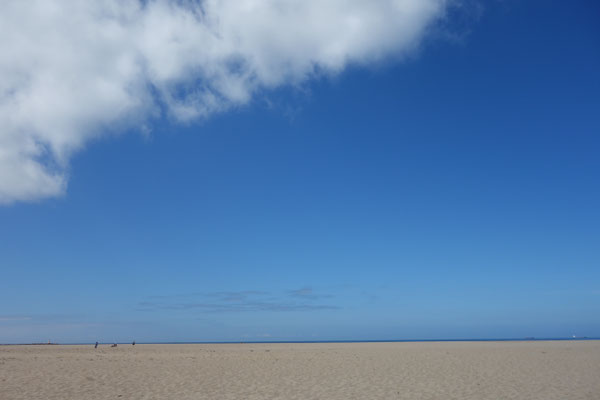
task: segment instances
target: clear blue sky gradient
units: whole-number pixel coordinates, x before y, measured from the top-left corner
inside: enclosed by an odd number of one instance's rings
[[[290,87],[261,94],[249,105],[188,126],[158,120],[149,138],[134,132],[94,142],[72,161],[68,193],[64,198],[0,207],[0,342],[63,341],[200,341],[398,339],[600,336],[600,23],[600,7],[594,2],[507,1],[486,3],[479,18],[458,16],[448,22],[451,31],[464,33],[458,41],[431,36],[411,60],[346,71],[341,76],[308,82],[301,91]]]

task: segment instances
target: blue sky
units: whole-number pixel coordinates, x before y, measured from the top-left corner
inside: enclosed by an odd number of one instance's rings
[[[316,66],[324,72],[264,84],[248,89],[248,100],[227,99],[225,106],[188,120],[170,115],[165,101],[157,101],[159,112],[143,118],[143,127],[121,121],[85,120],[95,134],[70,147],[67,164],[58,149],[49,162],[69,183],[59,190],[6,191],[8,200],[0,207],[0,342],[65,341],[199,341],[400,339],[600,336],[600,156],[600,28],[595,17],[600,9],[592,2],[469,2],[447,10],[442,20],[432,19],[413,45],[383,57],[366,58],[331,67],[325,62]]]

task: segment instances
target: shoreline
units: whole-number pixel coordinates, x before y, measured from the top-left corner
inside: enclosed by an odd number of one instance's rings
[[[600,338],[592,337],[570,338],[502,338],[480,339],[475,338],[469,339],[412,339],[390,340],[326,340],[304,341],[205,341],[173,342],[140,342],[136,341],[136,345],[189,345],[200,344],[204,345],[215,344],[287,344],[350,343],[441,343],[464,342],[547,342],[559,341],[561,342],[570,341],[598,341]],[[58,342],[50,343],[0,343],[0,346],[77,346],[94,345],[96,342],[68,342],[64,343]],[[119,345],[131,345],[132,341],[122,342],[100,342],[99,340],[98,345],[107,345],[115,343]]]

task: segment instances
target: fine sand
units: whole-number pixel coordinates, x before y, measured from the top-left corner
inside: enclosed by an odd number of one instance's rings
[[[536,341],[532,342],[476,342],[253,344],[119,345],[116,349],[102,344],[97,350],[92,346],[0,346],[0,400],[23,399],[212,399],[469,399],[600,399],[600,341]]]

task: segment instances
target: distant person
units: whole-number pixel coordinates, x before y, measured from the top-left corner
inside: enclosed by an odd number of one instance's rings
[[[112,346],[111,344],[111,347],[117,347],[117,345],[115,342]]]
[[[95,350],[97,348],[99,343],[98,342],[97,340],[95,344]]]
[[[136,342],[135,344],[135,339],[132,343],[133,346],[135,346]]]

